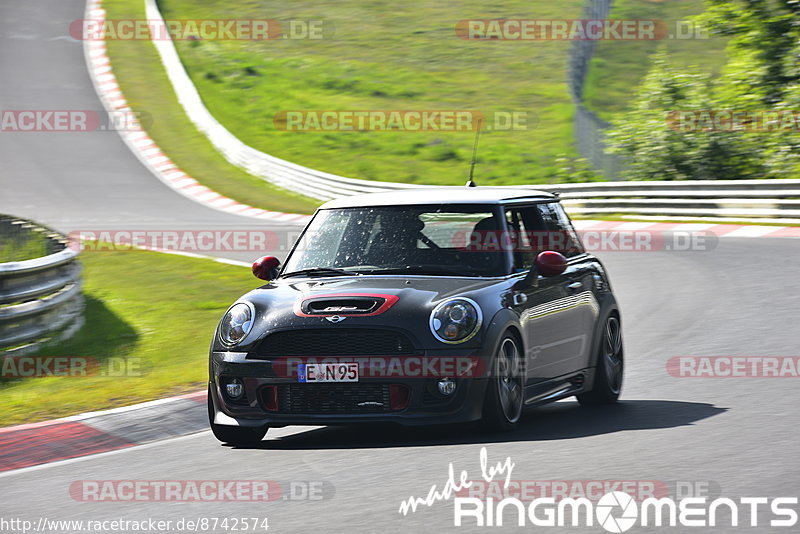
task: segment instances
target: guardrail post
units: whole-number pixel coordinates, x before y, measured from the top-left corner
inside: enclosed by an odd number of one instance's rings
[[[83,298],[81,294],[81,268],[77,259],[78,251],[69,248],[67,237],[32,221],[0,215],[0,245],[14,241],[24,243],[31,239],[41,241],[47,254],[37,258],[0,263],[0,353],[20,354],[32,351],[45,342],[64,339],[76,331],[83,320]]]

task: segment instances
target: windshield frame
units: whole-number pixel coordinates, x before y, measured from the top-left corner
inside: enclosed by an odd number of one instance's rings
[[[484,203],[430,203],[391,205],[370,205],[346,207],[319,208],[314,214],[295,241],[281,266],[278,279],[282,278],[297,248],[316,219],[322,212],[387,208],[396,209],[406,208],[411,209],[428,209],[432,211],[457,211],[462,208],[465,212],[482,209],[486,212],[491,212],[494,217],[498,219],[500,227],[503,232],[507,231],[507,227],[503,204],[491,202]],[[506,250],[498,253],[502,255],[502,272],[490,275],[469,274],[457,275],[425,274],[415,273],[402,274],[360,273],[353,275],[342,274],[341,277],[364,276],[405,277],[428,277],[481,279],[502,278],[514,274],[512,270],[513,262],[513,256],[511,251]],[[319,267],[331,267],[329,266],[315,266]]]

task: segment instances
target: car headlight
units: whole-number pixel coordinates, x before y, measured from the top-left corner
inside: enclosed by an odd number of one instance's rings
[[[473,337],[478,331],[482,322],[482,314],[479,306],[471,299],[460,297],[445,301],[437,305],[432,311],[429,322],[431,331],[438,340],[444,343],[452,344],[465,342]]]
[[[219,331],[219,335],[222,342],[226,345],[231,346],[235,345],[245,338],[252,328],[255,316],[255,310],[252,304],[248,302],[240,302],[231,307],[220,322]]]

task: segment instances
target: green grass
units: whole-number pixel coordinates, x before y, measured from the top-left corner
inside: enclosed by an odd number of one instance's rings
[[[584,90],[586,105],[604,119],[612,121],[627,110],[632,103],[635,89],[650,67],[652,54],[661,46],[666,47],[672,63],[676,66],[695,66],[716,76],[726,61],[725,49],[726,39],[710,34],[702,34],[708,38],[654,40],[650,41],[599,41],[593,57]],[[704,0],[616,0],[613,4],[610,17],[616,19],[653,19],[666,21],[669,31],[676,37],[676,21],[687,21],[691,17],[704,11]]]
[[[470,132],[290,132],[275,129],[272,119],[278,111],[299,109],[368,110],[473,110],[530,113],[529,129],[522,131],[491,131],[482,137],[477,179],[486,185],[559,181],[557,155],[575,156],[571,122],[573,111],[565,80],[568,41],[511,42],[469,42],[456,37],[455,23],[468,18],[580,18],[584,0],[566,0],[556,3],[505,0],[488,4],[474,0],[441,3],[428,0],[412,0],[401,5],[384,0],[299,1],[284,3],[167,0],[160,4],[167,19],[224,18],[321,19],[336,30],[332,37],[320,40],[234,41],[177,41],[178,51],[207,106],[214,116],[246,143],[268,153],[313,168],[357,178],[436,184],[462,184],[466,180],[474,135]],[[110,6],[137,6],[142,0],[113,0]],[[109,7],[109,18],[115,18],[120,8]]]
[[[39,232],[29,232],[12,236],[3,234],[0,229],[0,263],[20,261],[41,257],[48,254],[48,240],[46,236]]]
[[[3,415],[2,426],[49,419],[82,412],[110,408],[203,389],[207,380],[207,352],[216,324],[227,307],[241,294],[259,285],[247,269],[205,260],[141,251],[87,252],[81,256],[84,267],[86,306],[86,324],[72,339],[36,353],[43,356],[82,356],[96,359],[105,366],[112,357],[114,362],[135,362],[141,376],[110,377],[106,376],[30,378],[0,381],[0,405]]]
[[[519,18],[564,19],[581,18],[584,0],[567,0],[556,3],[504,0],[490,4],[471,0],[443,3],[413,0],[400,6],[387,0],[298,1],[281,4],[248,0],[233,4],[216,0],[161,0],[163,16],[171,19],[256,18],[324,21],[324,40],[228,41],[176,41],[179,54],[210,112],[244,142],[262,151],[308,167],[356,178],[430,184],[462,184],[467,174],[473,140],[472,132],[287,132],[274,127],[273,117],[285,110],[417,110],[470,109],[485,112],[526,112],[530,118],[528,130],[487,132],[482,138],[476,178],[481,185],[567,182],[569,178],[556,160],[559,156],[576,157],[572,126],[573,108],[566,85],[568,41],[463,41],[454,34],[455,22],[471,18]],[[151,44],[146,41],[111,41],[109,49],[118,78],[134,108],[154,115],[151,134],[172,159],[202,183],[237,200],[270,209],[308,212],[318,203],[276,190],[226,162],[183,115]],[[644,41],[606,41],[599,44],[586,89],[589,105],[607,119],[624,111],[630,103],[634,88],[649,67],[650,56],[659,43]],[[656,18],[671,21],[686,19],[702,10],[702,0],[619,0],[611,15],[616,18]],[[724,42],[718,39],[664,41],[679,64],[696,64],[716,71],[722,64]],[[107,18],[143,18],[143,0],[106,0]]]
[[[178,102],[155,48],[150,41],[133,40],[129,41],[108,40],[108,48],[115,74],[126,98],[133,109],[151,116],[153,122],[147,129],[149,134],[163,151],[183,170],[204,185],[219,193],[243,203],[264,209],[297,213],[312,213],[321,202],[295,194],[274,186],[230,164],[193,125]],[[144,19],[144,0],[104,0],[103,6],[107,10],[107,19]]]

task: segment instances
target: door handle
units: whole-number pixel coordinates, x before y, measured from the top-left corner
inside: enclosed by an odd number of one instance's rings
[[[577,291],[583,287],[583,283],[581,281],[577,281],[567,285],[567,288],[573,291]]]

